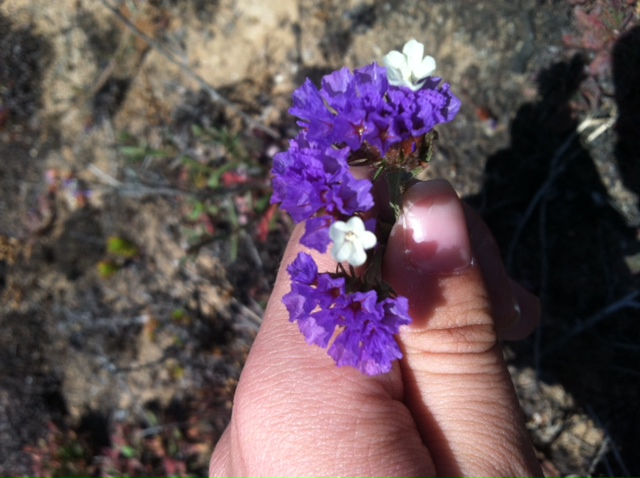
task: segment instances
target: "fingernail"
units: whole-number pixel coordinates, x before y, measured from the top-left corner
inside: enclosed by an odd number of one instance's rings
[[[403,230],[405,245],[405,258],[415,268],[425,273],[444,274],[459,272],[472,264],[473,259],[465,217],[459,198],[449,183],[443,180],[434,180],[416,184],[409,189],[405,195],[404,210],[402,217]]]

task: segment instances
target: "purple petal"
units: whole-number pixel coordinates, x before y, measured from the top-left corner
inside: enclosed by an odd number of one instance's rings
[[[301,244],[307,247],[318,251],[322,253],[326,253],[331,240],[329,236],[329,228],[334,218],[325,215],[308,219],[305,225],[305,231],[300,240]]]
[[[290,276],[292,281],[308,285],[316,283],[318,276],[318,269],[316,263],[310,255],[304,252],[300,252],[291,264],[286,268]]]

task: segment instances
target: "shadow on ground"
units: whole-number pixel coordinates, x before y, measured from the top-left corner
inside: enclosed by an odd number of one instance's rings
[[[616,156],[620,166],[626,186],[634,192],[640,195],[640,134],[638,134],[638,126],[640,122],[640,27],[636,27],[625,34],[616,42],[613,53],[613,72],[615,88],[615,99],[618,106],[619,114],[615,128],[618,135],[618,141],[616,145]]]
[[[637,454],[639,412],[637,407],[640,354],[640,329],[637,320],[639,278],[630,272],[624,259],[640,249],[634,228],[629,226],[614,207],[590,155],[581,143],[570,103],[584,78],[584,59],[577,55],[571,61],[556,63],[538,76],[539,101],[522,105],[511,126],[511,145],[488,159],[483,186],[479,195],[468,199],[481,213],[496,236],[511,275],[541,297],[543,308],[542,325],[533,338],[514,347],[520,365],[534,367],[543,381],[560,383],[573,394],[579,407],[608,432],[611,447],[621,454],[609,453],[591,473],[620,476],[640,471],[640,459]],[[640,136],[637,129],[640,101],[640,30],[636,28],[620,39],[615,49],[615,97],[620,114],[616,127],[618,138],[616,157],[626,186],[637,193],[640,179]],[[553,450],[547,450],[553,462]]]

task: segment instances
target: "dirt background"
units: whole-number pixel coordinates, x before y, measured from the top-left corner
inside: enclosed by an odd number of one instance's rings
[[[330,0],[125,0],[3,0],[0,11],[0,475],[204,475],[208,458],[228,419],[236,382],[256,331],[292,223],[268,205],[270,159],[296,131],[288,110],[291,92],[307,77],[315,81],[336,68],[364,66],[416,37],[438,61],[438,70],[464,102],[457,120],[438,129],[441,137],[428,176],[446,178],[485,218],[496,235],[511,274],[543,299],[543,324],[531,339],[504,347],[531,434],[548,476],[615,476],[640,474],[640,324],[640,256],[638,198],[640,191],[640,51],[639,7],[635,1],[471,0],[426,1]]]

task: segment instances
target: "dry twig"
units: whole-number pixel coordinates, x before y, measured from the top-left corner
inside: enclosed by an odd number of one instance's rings
[[[618,311],[626,309],[640,309],[640,300],[637,299],[640,297],[640,291],[634,291],[608,305],[593,315],[586,319],[582,320],[567,333],[557,340],[546,347],[542,354],[543,359],[560,348],[566,346],[566,344]]]
[[[561,161],[567,152],[573,141],[578,136],[575,132],[567,138],[556,152],[552,160],[547,177],[542,185],[530,202],[524,214],[518,224],[514,233],[506,254],[505,263],[508,271],[511,267],[514,253],[522,234],[531,217],[538,206],[548,193],[556,179],[564,170],[569,160],[576,156],[576,152],[570,155],[565,161]]]

